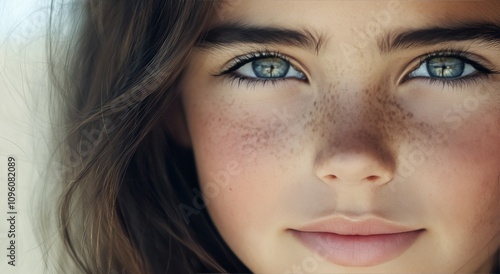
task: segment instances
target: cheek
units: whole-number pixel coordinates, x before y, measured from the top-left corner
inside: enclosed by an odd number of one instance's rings
[[[500,229],[500,191],[499,187],[500,173],[500,125],[498,121],[499,113],[491,111],[487,113],[478,113],[465,120],[459,130],[448,132],[446,142],[440,146],[435,148],[434,156],[422,173],[427,173],[421,183],[426,187],[425,192],[428,198],[426,204],[427,212],[431,212],[428,220],[435,223],[437,228],[451,241],[462,242],[466,245],[465,250],[477,250],[490,241],[493,235],[497,234]]]
[[[500,203],[498,187],[498,181],[500,174],[500,125],[497,117],[499,113],[493,114],[479,114],[465,123],[455,137],[450,137],[448,147],[450,148],[442,163],[451,166],[447,170],[448,176],[456,181],[457,188],[463,190],[457,194],[463,195],[461,199],[466,200],[474,200],[470,202],[478,207],[484,207],[489,203],[495,206],[495,211],[498,212]],[[449,188],[453,189],[453,182],[450,182]],[[475,208],[472,204],[470,208]]]
[[[454,224],[453,218],[459,221],[464,221],[463,227],[475,226],[474,221],[480,221],[481,217],[489,214],[490,221],[499,219],[500,195],[498,188],[500,172],[500,99],[496,91],[498,87],[486,86],[477,90],[462,91],[454,93],[450,91],[439,92],[427,91],[423,88],[410,91],[414,96],[407,100],[405,107],[412,110],[420,122],[414,124],[413,128],[420,128],[413,134],[415,138],[409,138],[408,151],[403,152],[400,157],[405,160],[405,170],[398,175],[410,175],[414,181],[419,181],[429,198],[427,203],[429,212],[433,211],[432,207],[449,214],[441,217],[448,220],[450,224]],[[417,172],[420,177],[414,176]],[[467,215],[470,219],[466,220]]]
[[[253,169],[255,165],[259,166],[262,161],[274,159],[279,160],[298,152],[298,143],[302,139],[299,133],[300,123],[296,124],[300,118],[290,114],[290,110],[285,108],[281,109],[275,108],[271,109],[256,107],[244,107],[232,105],[224,106],[215,104],[204,110],[202,109],[194,110],[191,116],[195,118],[189,122],[191,135],[193,139],[194,150],[198,157],[205,157],[197,162],[201,165],[207,164],[217,169],[223,168],[228,161],[235,161],[247,170]],[[216,110],[211,112],[208,108]]]
[[[268,107],[264,104],[245,105],[237,103],[220,103],[206,104],[200,107],[188,106],[187,117],[195,155],[200,185],[207,201],[207,206],[211,216],[222,235],[230,242],[227,238],[235,237],[234,241],[241,241],[241,229],[245,226],[246,231],[268,226],[270,222],[276,221],[276,218],[265,219],[271,209],[276,207],[278,194],[288,170],[293,166],[293,161],[304,148],[298,144],[304,143],[306,137],[300,134],[301,129],[306,122],[303,117],[295,115],[304,111],[292,102],[283,107]]]

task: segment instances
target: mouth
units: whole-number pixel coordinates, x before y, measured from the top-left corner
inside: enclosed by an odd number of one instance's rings
[[[376,219],[369,219],[361,221],[352,221],[342,218],[336,218],[325,221],[316,223],[297,229],[291,229],[292,234],[304,245],[312,251],[317,253],[328,261],[341,266],[360,267],[365,267],[377,265],[391,260],[397,258],[413,245],[418,238],[424,233],[425,229],[414,229],[395,224],[384,220]]]

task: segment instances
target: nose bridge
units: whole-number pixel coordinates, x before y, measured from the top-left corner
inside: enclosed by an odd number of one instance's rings
[[[380,115],[382,112],[381,102],[385,100],[381,97],[381,93],[373,90],[376,89],[380,90],[382,88],[371,88],[366,86],[369,84],[354,82],[351,78],[350,81],[346,81],[343,85],[341,84],[330,86],[324,90],[325,96],[329,95],[334,98],[333,107],[328,109],[328,116],[332,118],[329,122],[337,127],[342,127],[347,129],[355,126],[362,127],[371,127],[375,126],[374,120],[370,118],[376,115]],[[353,72],[350,74],[359,74],[361,71]]]
[[[329,110],[333,112],[326,116],[331,118],[324,129],[321,145],[316,158],[317,174],[323,181],[339,181],[353,183],[357,183],[365,181],[372,181],[383,183],[391,180],[396,166],[395,154],[391,145],[392,139],[388,127],[390,122],[384,113],[384,104],[387,100],[381,99],[380,94],[375,91],[367,89],[361,90],[344,91],[338,96],[337,107]]]
[[[367,150],[371,150],[370,147],[377,146],[383,142],[383,131],[384,125],[383,120],[383,107],[377,98],[371,98],[372,94],[368,92],[350,89],[352,90],[341,92],[337,98],[336,107],[331,109],[332,114],[326,116],[334,118],[324,124],[326,124],[325,130],[326,142],[328,142],[328,147],[334,149],[338,152],[345,151],[361,152]]]
[[[373,129],[369,130],[361,126],[355,126],[343,130],[340,128],[331,133],[326,145],[329,148],[324,151],[330,151],[329,154],[342,155],[342,159],[346,157],[345,155],[359,155],[363,154],[375,157],[375,154],[388,154],[381,148],[386,147],[383,143],[384,141],[381,135],[376,132]]]

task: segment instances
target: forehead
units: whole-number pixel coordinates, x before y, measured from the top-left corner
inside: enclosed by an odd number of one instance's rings
[[[315,48],[316,52],[326,50],[331,53],[340,52],[346,45],[358,45],[366,52],[372,52],[377,54],[392,49],[391,44],[402,34],[411,33],[407,44],[412,44],[411,40],[416,37],[421,46],[441,44],[447,41],[494,41],[491,45],[498,46],[499,38],[498,29],[500,25],[500,0],[465,0],[351,0],[347,1],[333,0],[253,0],[249,1],[239,0],[226,0],[221,2],[214,25],[218,26],[230,24],[244,26],[280,28],[300,31],[310,37]],[[448,29],[453,35],[441,31],[433,34],[425,31],[416,32],[419,30],[437,29]],[[274,34],[268,34],[266,39],[273,38]],[[253,40],[247,37],[242,40]]]
[[[446,0],[442,1],[430,0],[392,0],[388,1],[374,0],[352,0],[348,1],[332,0],[327,1],[321,0],[295,0],[291,1],[277,0],[253,0],[249,1],[239,0],[226,0],[221,2],[218,12],[218,22],[258,22],[265,25],[284,26],[291,26],[298,25],[306,27],[314,27],[320,30],[335,32],[341,32],[352,26],[363,24],[371,20],[377,20],[377,16],[385,15],[390,17],[383,19],[391,21],[391,26],[397,25],[410,26],[418,22],[421,26],[441,24],[445,24],[459,20],[476,20],[480,19],[500,21],[500,0],[472,0],[468,1],[458,0]]]

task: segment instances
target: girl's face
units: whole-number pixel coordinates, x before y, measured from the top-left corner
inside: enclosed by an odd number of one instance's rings
[[[234,0],[222,5],[204,41],[193,51],[183,84],[182,98],[190,141],[194,150],[201,190],[210,215],[223,238],[239,258],[255,273],[346,273],[471,272],[490,269],[499,243],[500,217],[500,74],[492,73],[500,70],[500,5],[498,1],[241,1]],[[204,208],[195,202],[191,207]]]

